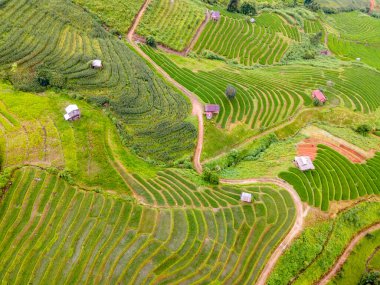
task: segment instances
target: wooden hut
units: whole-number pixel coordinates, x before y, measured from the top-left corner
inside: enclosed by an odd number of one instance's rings
[[[102,62],[101,60],[97,59],[96,59],[92,61],[91,67],[94,69],[99,69],[103,67]]]
[[[315,168],[311,159],[309,156],[297,156],[296,158],[295,156],[294,162],[295,164],[301,171],[314,170]]]
[[[217,21],[220,20],[221,15],[219,11],[211,11],[211,18],[213,21]]]
[[[252,201],[252,194],[244,192],[242,192],[241,196],[241,200],[242,202],[251,203]]]
[[[312,98],[317,100],[322,103],[324,103],[328,100],[327,99],[323,93],[319,90],[314,90],[312,93]]]
[[[77,105],[73,104],[71,105],[70,105],[65,109],[66,113],[64,116],[65,120],[68,121],[74,121],[79,119],[81,114],[80,115],[80,111]]]
[[[212,118],[214,114],[218,114],[220,110],[220,106],[216,104],[206,104],[205,107],[205,111],[206,117],[207,119],[211,119]]]

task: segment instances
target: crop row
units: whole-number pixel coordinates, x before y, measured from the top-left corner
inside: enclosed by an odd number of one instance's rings
[[[144,36],[153,35],[158,42],[175,50],[181,51],[188,46],[196,31],[205,18],[206,9],[202,9],[199,3],[195,3],[190,0],[173,1],[169,0],[153,0],[149,5],[137,29],[137,33]]]
[[[319,88],[323,89],[329,100],[336,98],[340,101],[341,105],[363,112],[371,112],[380,106],[380,99],[377,95],[377,91],[380,87],[380,83],[377,79],[378,73],[370,69],[357,67],[345,68],[337,70],[303,66],[289,66],[273,67],[269,69],[259,69],[247,71],[238,70],[231,68],[220,68],[209,71],[201,71],[194,72],[189,69],[180,67],[162,53],[154,50],[146,46],[142,46],[143,50],[173,78],[198,96],[206,103],[215,103],[221,105],[221,111],[216,119],[221,126],[225,127],[232,123],[240,121],[255,129],[267,128],[285,121],[295,114],[304,104],[308,106],[311,102],[311,90]],[[226,87],[231,84],[238,90],[235,100],[228,100],[225,94]]]
[[[175,92],[150,70],[148,66],[122,42],[109,35],[88,15],[82,12],[83,16],[76,19],[71,18],[70,12],[76,12],[77,7],[71,3],[62,3],[58,0],[50,1],[43,10],[28,1],[12,1],[8,2],[0,12],[1,18],[0,23],[5,35],[3,41],[0,41],[0,68],[10,69],[15,62],[18,70],[34,70],[41,65],[58,73],[67,80],[66,87],[87,97],[104,98],[110,103],[110,108],[121,118],[129,136],[134,138],[128,142],[142,156],[165,162],[181,157],[193,147],[196,129],[193,125],[184,121],[190,113],[189,104],[182,95]],[[97,70],[89,68],[91,61],[97,58],[102,59],[103,69]],[[155,149],[160,140],[165,140],[165,148],[171,152],[168,156],[162,149]],[[166,132],[156,132],[152,137],[151,128],[161,130],[161,125],[165,125]],[[184,149],[175,149],[180,135]],[[58,8],[65,9],[65,14],[60,12]],[[149,144],[153,140],[156,145]]]
[[[373,158],[368,160],[366,164],[354,164],[338,153],[325,146],[320,144],[316,160],[313,162],[317,170],[313,171],[302,172],[296,168],[292,168],[287,172],[280,173],[280,177],[292,184],[300,196],[302,201],[305,201],[314,206],[319,207],[323,210],[328,210],[330,201],[337,201],[342,200],[355,199],[361,196],[380,193],[380,155],[378,154]]]
[[[225,284],[239,283],[244,284],[254,283],[266,259],[292,225],[295,217],[294,205],[288,193],[283,190],[277,190],[267,187],[248,187],[243,190],[253,193],[254,203],[244,205],[238,202],[240,190],[232,188],[227,191],[236,201],[226,207],[145,207],[93,192],[83,191],[69,186],[55,176],[33,168],[25,168],[16,172],[12,186],[8,191],[0,206],[0,245],[0,271],[3,281],[11,283],[24,284],[29,282],[42,284],[53,283],[71,284],[75,283],[136,284],[170,284],[174,282],[197,283],[208,283],[217,280]],[[170,171],[166,174],[181,181],[187,179],[174,175]],[[218,189],[209,189],[210,192],[218,192]],[[168,193],[174,191],[168,187]]]
[[[252,65],[256,63],[265,64],[272,64],[280,61],[286,51],[291,40],[300,41],[300,35],[297,28],[286,23],[276,14],[265,13],[257,17],[254,24],[242,19],[235,19],[224,16],[217,22],[212,21],[208,23],[205,30],[202,34],[194,48],[197,53],[201,53],[206,50],[208,50],[230,59],[235,59],[240,63],[246,65]]]

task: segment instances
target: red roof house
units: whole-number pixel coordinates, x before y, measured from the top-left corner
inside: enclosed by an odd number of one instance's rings
[[[312,93],[312,95],[313,99],[317,99],[319,102],[324,103],[328,100],[327,99],[323,93],[319,90],[314,90]]]
[[[213,114],[218,114],[220,110],[220,106],[216,104],[206,104],[205,107],[205,112],[207,119],[211,119],[213,116]]]

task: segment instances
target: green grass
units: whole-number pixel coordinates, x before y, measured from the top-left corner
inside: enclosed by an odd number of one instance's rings
[[[2,129],[4,142],[0,148],[3,160],[2,167],[13,167],[28,164],[37,165],[45,168],[50,167],[69,170],[80,181],[89,187],[99,187],[124,193],[127,190],[123,181],[112,166],[116,160],[122,161],[126,168],[132,171],[141,171],[145,177],[153,176],[160,168],[148,164],[134,155],[121,144],[116,128],[108,117],[101,111],[82,101],[74,100],[57,94],[53,92],[48,92],[41,96],[25,92],[13,91],[9,85],[1,84],[0,89],[0,129]],[[71,123],[64,120],[63,116],[65,107],[72,103],[78,104],[82,114],[81,120]]]
[[[362,13],[356,12],[351,12],[349,13],[341,13],[329,16],[326,19],[329,24],[334,29],[332,33],[329,34],[328,41],[328,46],[334,53],[340,57],[354,60],[359,57],[363,62],[380,70],[380,22],[379,20]]]
[[[218,22],[210,21],[207,25],[205,29],[194,48],[197,53],[202,54],[203,51],[211,51],[224,57],[229,59],[233,59],[242,64],[247,65],[252,65],[256,63],[265,64],[272,64],[280,61],[286,52],[289,44],[294,41],[299,41],[301,37],[297,27],[285,22],[283,18],[276,14],[272,13],[264,13],[255,18],[257,23],[253,24],[244,19],[238,19],[222,16]]]
[[[55,282],[87,284],[109,282],[132,284],[150,282],[164,284],[175,282],[211,282],[217,280],[223,283],[239,279],[253,284],[273,249],[290,228],[295,218],[295,210],[291,197],[286,191],[265,186],[238,188],[234,187],[198,188],[178,172],[170,170],[160,173],[154,180],[144,180],[135,175],[133,189],[137,192],[139,187],[151,195],[160,195],[165,192],[184,201],[187,207],[168,206],[166,202],[156,209],[153,204],[144,206],[90,191],[84,191],[68,185],[61,179],[31,166],[14,172],[14,181],[0,205],[1,248],[0,253],[0,273],[4,282],[25,284],[29,282],[43,284]],[[252,193],[256,200],[251,204],[243,204],[238,200],[242,190]],[[197,206],[197,199],[207,203]],[[154,204],[161,200],[156,198]],[[162,187],[154,186],[161,183]]]
[[[92,17],[70,1],[55,1],[40,0],[38,7],[27,1],[11,1],[6,2],[0,11],[0,22],[2,37],[0,41],[0,70],[18,74],[32,74],[41,64],[68,80],[64,86],[70,92],[103,105],[104,102],[109,102],[109,108],[123,133],[125,143],[143,158],[164,163],[170,163],[185,156],[189,156],[193,149],[197,129],[190,123],[185,121],[190,113],[190,104],[185,98],[170,87],[159,77],[123,42],[106,32]],[[104,68],[100,70],[90,69],[90,62],[96,58],[102,59]],[[36,79],[23,86],[28,90],[38,84]]]
[[[332,279],[331,284],[346,284],[350,283],[359,284],[360,279],[362,275],[367,272],[366,266],[368,261],[370,265],[369,269],[379,270],[380,264],[376,259],[375,255],[378,251],[378,247],[380,243],[380,231],[376,231],[365,236],[355,247],[339,272],[336,276]],[[375,266],[371,269],[372,261]]]
[[[314,163],[316,169],[311,171],[302,172],[298,169],[293,167],[287,171],[279,174],[281,178],[292,184],[302,200],[313,206],[321,208],[323,210],[328,210],[330,201],[348,200],[371,194],[380,194],[380,188],[379,171],[380,155],[378,152],[374,158],[370,159],[364,164],[353,164],[345,157],[325,146],[319,145],[317,157]]]
[[[353,207],[340,213],[335,219],[321,222],[306,228],[303,232],[284,253],[272,272],[268,281],[269,285],[278,284],[288,284],[292,279],[294,284],[312,284],[318,281],[330,268],[343,251],[351,239],[359,232],[363,229],[379,221],[379,216],[380,202],[362,202]],[[361,274],[360,268],[355,268],[350,275]],[[349,283],[339,282],[336,284],[355,284],[352,279],[344,279]],[[358,264],[363,263],[362,258]],[[368,244],[369,248],[372,245]]]
[[[221,105],[221,111],[215,119],[217,124],[223,128],[242,122],[252,129],[263,130],[286,122],[305,106],[311,106],[311,90],[318,88],[323,88],[327,97],[332,101],[338,101],[339,105],[366,113],[375,111],[380,105],[380,100],[376,93],[380,83],[377,79],[380,74],[372,69],[351,65],[343,65],[339,68],[332,68],[301,65],[278,66],[274,67],[249,70],[243,70],[226,65],[212,70],[206,65],[206,72],[202,67],[203,60],[191,59],[186,59],[193,64],[182,64],[185,59],[181,58],[177,63],[178,56],[168,56],[146,46],[142,46],[143,50],[173,78],[198,96],[204,103],[215,103]],[[225,91],[230,83],[237,89],[236,98],[232,101],[227,99]],[[197,62],[200,67],[193,71],[186,67],[194,66]],[[326,86],[329,80],[336,84],[331,87]]]
[[[155,37],[156,41],[165,45],[166,46],[175,50],[181,51],[189,45],[198,28],[205,19],[206,8],[201,2],[189,0],[174,1],[168,0],[153,0],[149,6],[140,23],[137,30],[138,34],[145,36],[151,35]]]
[[[144,2],[143,0],[132,1],[127,3],[125,1],[121,0],[101,1],[103,0],[74,0],[74,3],[77,3],[96,15],[109,26],[114,29],[121,33],[126,33],[130,27],[134,19],[141,7]]]

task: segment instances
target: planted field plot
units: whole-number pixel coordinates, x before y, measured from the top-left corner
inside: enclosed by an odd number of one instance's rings
[[[196,129],[192,124],[184,121],[190,114],[190,105],[183,96],[177,93],[152,72],[147,65],[122,42],[109,35],[94,19],[69,1],[48,0],[30,1],[20,1],[12,0],[6,2],[0,10],[0,28],[1,32],[0,49],[0,69],[11,70],[17,75],[11,75],[13,83],[23,89],[32,90],[38,83],[35,73],[41,66],[56,75],[51,82],[56,82],[66,88],[95,102],[100,106],[109,105],[127,142],[140,156],[162,162],[170,162],[192,152],[196,135]],[[92,59],[102,59],[103,69],[91,69]],[[33,4],[38,3],[39,7]]]
[[[360,58],[360,60],[380,70],[380,22],[379,20],[362,13],[356,12],[351,12],[349,13],[341,13],[327,17],[328,23],[337,31],[337,32],[329,34],[328,43],[329,48],[336,54],[342,57],[353,59]]]
[[[106,1],[98,0],[74,0],[73,2],[82,6],[98,16],[104,22],[113,29],[121,33],[126,33],[130,27],[134,19],[141,7],[145,0],[136,0],[127,2],[122,0],[110,0]]]
[[[225,187],[219,190],[208,189],[219,194],[205,199],[218,205],[203,207],[147,207],[88,191],[84,191],[71,187],[56,177],[34,168],[24,168],[15,172],[13,183],[0,205],[0,235],[1,239],[0,260],[0,273],[4,282],[16,284],[24,284],[29,282],[41,284],[52,283],[76,283],[171,284],[175,282],[188,283],[208,283],[217,280],[224,284],[253,284],[270,253],[290,228],[295,218],[295,209],[290,195],[285,190],[276,190],[269,187],[248,187],[244,189],[254,194],[254,204],[243,204],[239,202],[240,189]],[[166,174],[181,181],[185,178],[179,178],[170,172]],[[171,186],[167,183],[165,187],[171,193]],[[195,192],[189,186],[186,191]]]
[[[376,95],[380,87],[380,83],[378,79],[379,74],[371,69],[349,66],[336,69],[319,68],[306,66],[284,66],[244,71],[226,67],[216,68],[210,71],[201,71],[202,61],[187,59],[184,65],[184,58],[178,59],[178,66],[175,62],[177,57],[169,57],[146,46],[142,46],[143,50],[174,79],[201,98],[202,102],[219,104],[222,108],[216,119],[217,123],[224,127],[228,126],[232,123],[243,122],[254,129],[267,128],[288,120],[304,105],[311,105],[311,90],[318,88],[324,88],[325,95],[331,100],[335,98],[344,106],[363,112],[371,112],[380,106],[380,97]],[[237,94],[235,100],[228,100],[225,94],[226,88],[231,84],[236,88]],[[191,64],[198,69],[194,72],[187,67]],[[334,82],[334,86],[326,86],[328,81]],[[180,64],[185,66],[180,68]]]
[[[314,162],[316,170],[312,171],[302,172],[296,168],[292,168],[287,172],[282,172],[279,176],[293,185],[296,190],[299,194],[302,201],[305,201],[314,206],[319,207],[323,210],[328,210],[329,206],[329,201],[337,201],[342,200],[355,199],[361,196],[380,193],[380,154],[378,153],[374,158],[367,160],[367,164],[354,164],[340,154],[325,146],[320,145],[317,156]]]
[[[329,0],[317,0],[316,2],[320,5],[323,10],[329,11],[333,10],[338,11],[349,11],[369,8],[370,4],[370,1],[364,0],[333,0],[335,1]]]
[[[147,36],[151,35],[155,37],[156,41],[168,47],[178,51],[181,51],[189,45],[198,28],[205,19],[206,17],[206,8],[198,3],[191,0],[171,1],[173,0],[153,0],[144,15],[141,22],[138,27],[137,31],[138,35]]]
[[[280,16],[272,13],[264,13],[256,18],[256,22],[254,25],[245,19],[236,19],[223,16],[218,22],[210,21],[207,25],[205,29],[194,48],[197,53],[201,53],[206,50],[208,50],[230,59],[235,59],[242,64],[247,65],[252,65],[256,63],[265,64],[272,64],[280,61],[287,49],[291,41],[300,41],[300,34],[296,26],[291,25]]]

